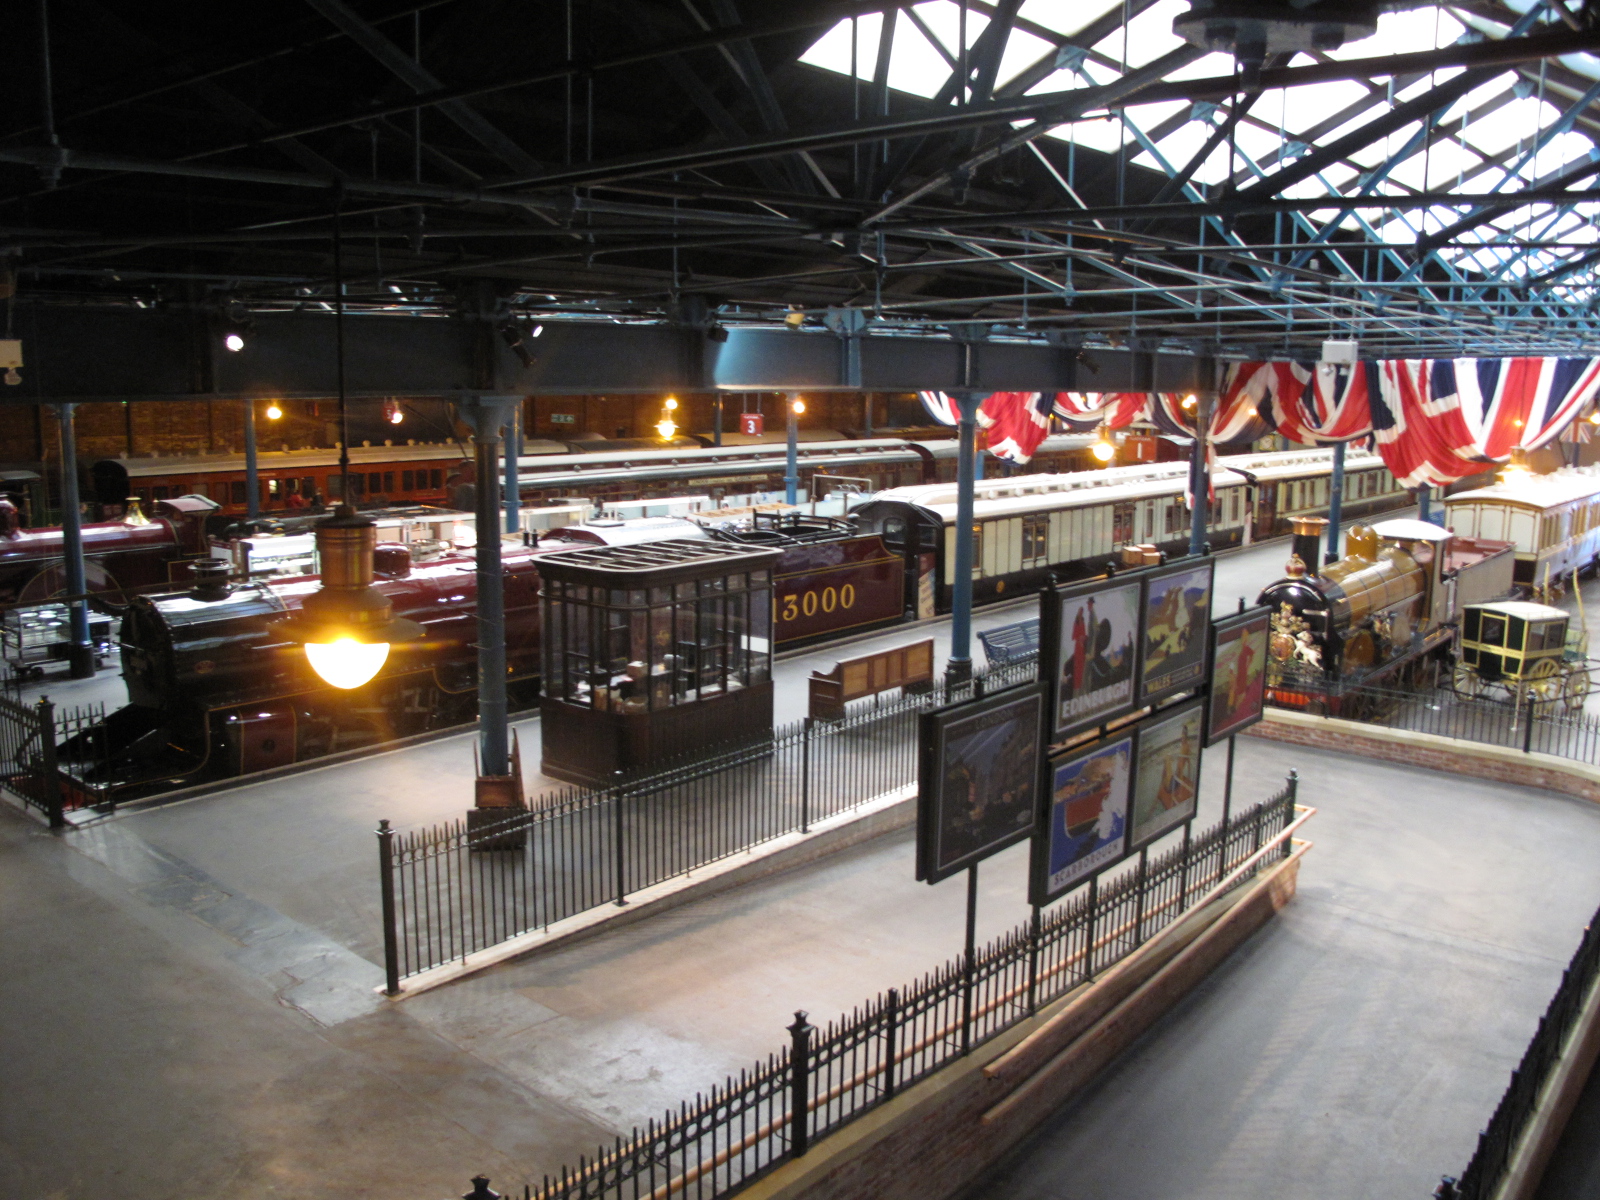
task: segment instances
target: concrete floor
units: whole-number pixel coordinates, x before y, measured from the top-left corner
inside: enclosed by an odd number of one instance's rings
[[[471,742],[458,737],[172,805],[137,810],[55,838],[15,809],[0,808],[0,1071],[9,1102],[0,1106],[0,1195],[140,1199],[224,1190],[233,1198],[445,1197],[485,1170],[502,1190],[538,1177],[777,1047],[796,1007],[820,1021],[938,964],[959,950],[964,891],[958,878],[933,889],[913,882],[911,838],[902,835],[394,1005],[379,998],[373,828],[381,815],[404,827],[458,814],[466,796]],[[1267,795],[1298,762],[1307,802],[1320,806],[1298,902],[1121,1063],[986,1196],[1426,1195],[1440,1173],[1459,1171],[1599,895],[1600,808],[1530,790],[1508,789],[1246,739],[1239,740],[1237,803]],[[984,864],[979,935],[999,933],[1025,917],[1023,847]],[[1272,577],[1280,544],[1222,561],[1217,594]],[[1207,752],[1201,824],[1219,815],[1224,750]],[[832,648],[788,659],[779,674],[795,694],[806,672],[841,656]],[[978,619],[1004,624],[1025,614],[989,611]]]

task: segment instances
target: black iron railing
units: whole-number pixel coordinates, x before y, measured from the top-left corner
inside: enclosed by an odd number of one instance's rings
[[[1495,1193],[1535,1110],[1538,1096],[1562,1055],[1563,1047],[1586,998],[1600,974],[1600,912],[1596,913],[1587,928],[1552,1000],[1486,1128],[1481,1132],[1475,1154],[1458,1181],[1447,1176],[1435,1194],[1441,1200],[1484,1200]]]
[[[542,795],[525,811],[498,823],[470,828],[463,820],[403,834],[383,823],[378,833],[384,902],[386,969],[391,992],[401,980],[608,903],[623,904],[629,895],[854,809],[916,782],[918,758],[917,727],[919,712],[972,693],[971,682],[855,707],[841,721],[803,721],[779,730],[770,742],[705,750],[601,790],[572,788]],[[1036,664],[1026,661],[994,669],[976,682],[992,690],[1033,679]]]
[[[72,769],[75,756],[95,753],[83,740],[88,732],[102,725],[105,719],[103,703],[59,710],[47,697],[31,703],[12,696],[0,695],[0,784],[49,818],[52,829],[66,825],[66,812],[102,804],[103,796],[95,789],[80,782]],[[63,753],[63,745],[84,747]]]
[[[1600,766],[1600,721],[1579,712],[1567,711],[1561,703],[1538,702],[1518,704],[1509,699],[1469,697],[1446,688],[1406,691],[1368,687],[1347,688],[1335,696],[1320,692],[1280,686],[1271,689],[1272,702],[1277,707],[1531,752],[1544,753]]]
[[[1251,880],[1261,866],[1272,866],[1290,854],[1289,830],[1295,818],[1296,780],[1292,773],[1284,791],[1200,834],[1190,835],[1107,884],[1091,881],[1061,903],[978,951],[972,963],[953,960],[910,987],[890,990],[820,1029],[797,1012],[786,1047],[702,1095],[543,1182],[536,1200],[716,1199],[737,1191],[782,1162],[802,1155],[816,1142],[1097,976],[1197,904]]]

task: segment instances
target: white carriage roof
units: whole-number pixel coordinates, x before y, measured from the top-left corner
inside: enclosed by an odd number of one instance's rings
[[[1058,474],[1031,474],[981,481],[975,485],[975,516],[982,517],[1008,516],[1044,510],[1182,494],[1187,484],[1188,463],[1175,462]],[[1235,467],[1260,480],[1270,481],[1290,477],[1331,472],[1332,451],[1315,449],[1221,458],[1213,475],[1214,488],[1237,486],[1250,482]],[[942,483],[887,489],[876,494],[874,500],[906,502],[932,512],[948,522],[954,519],[957,500],[956,484]],[[1378,455],[1352,450],[1347,452],[1346,471],[1382,466]]]
[[[702,466],[732,465],[781,459],[786,452],[783,442],[761,442],[733,446],[711,447],[673,447],[600,453],[569,453],[537,457],[527,464],[518,460],[526,478],[531,479],[555,471],[612,471],[633,466],[652,467],[691,464]],[[897,438],[814,441],[800,443],[796,451],[802,460],[839,455],[864,455],[881,456],[898,452],[908,460],[921,458],[908,442]]]
[[[1562,609],[1526,601],[1497,601],[1471,606],[1480,610],[1516,617],[1529,621],[1538,621],[1568,618],[1571,614]]]
[[[1462,492],[1446,498],[1446,508],[1458,505],[1483,502],[1518,505],[1534,508],[1550,508],[1600,495],[1600,467],[1567,468],[1545,475],[1523,475],[1483,488]]]

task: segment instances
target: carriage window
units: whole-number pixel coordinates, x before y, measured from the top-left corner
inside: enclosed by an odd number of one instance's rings
[[[428,487],[432,490],[438,490],[442,488],[442,471],[438,469],[428,471],[429,479]]]
[[[1485,613],[1482,617],[1482,632],[1478,640],[1488,645],[1500,646],[1504,645],[1506,621],[1504,617]]]
[[[394,472],[384,472],[382,476],[383,484],[382,490],[386,493],[390,493],[394,491]]]
[[[276,498],[280,495],[281,487],[280,479],[270,478],[266,482],[267,494],[269,498]]]
[[[240,481],[234,481],[229,485],[231,493],[231,503],[234,505],[242,505],[246,503],[246,487],[244,482]]]
[[[1022,553],[1024,566],[1038,565],[1048,560],[1048,539],[1049,519],[1048,515],[1040,514],[1024,516],[1022,528]]]
[[[415,478],[416,472],[409,470],[402,472],[402,490],[408,492],[415,490]]]

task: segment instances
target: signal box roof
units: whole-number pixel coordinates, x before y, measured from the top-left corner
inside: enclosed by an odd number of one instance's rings
[[[629,545],[591,546],[541,555],[536,562],[543,579],[630,590],[770,568],[781,556],[781,551],[708,540],[671,540]]]

